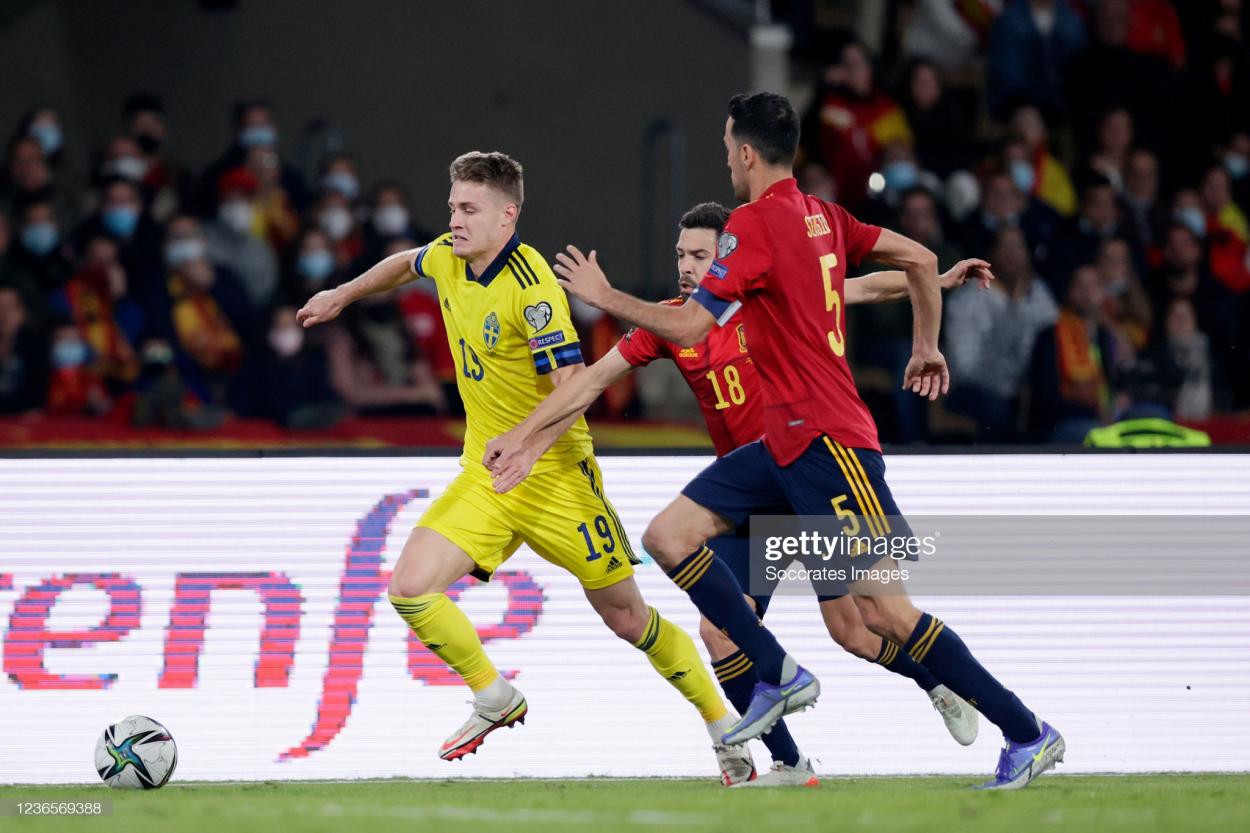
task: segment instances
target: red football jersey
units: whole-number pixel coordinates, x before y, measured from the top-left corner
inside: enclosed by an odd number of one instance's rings
[[[741,316],[730,315],[723,326],[714,327],[705,340],[691,347],[682,347],[641,328],[632,330],[618,342],[617,349],[632,367],[643,366],[657,359],[673,359],[698,401],[717,455],[722,456],[740,446],[760,438],[764,430],[761,403],[763,390],[748,350]],[[682,298],[663,302],[672,305],[681,305]]]
[[[693,297],[720,319],[731,312],[733,302],[742,301],[740,315],[751,338],[751,353],[764,390],[764,442],[779,464],[787,465],[799,457],[815,437],[826,434],[844,446],[880,450],[875,423],[857,392],[845,354],[845,317],[844,286],[848,262],[857,263],[874,248],[882,229],[861,223],[839,206],[800,193],[792,177],[772,185],[758,199],[734,210],[718,243],[717,257]]]

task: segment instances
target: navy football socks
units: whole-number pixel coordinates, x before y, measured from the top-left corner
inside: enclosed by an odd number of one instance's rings
[[[752,663],[740,650],[733,654],[712,664],[712,668],[725,695],[740,714],[745,714],[750,703],[753,689],[757,679]],[[790,766],[797,766],[800,756],[798,748],[785,723],[782,719],[777,722],[771,730],[760,738],[768,749],[774,761],[778,761]]]
[[[887,670],[911,679],[927,693],[940,685],[940,681],[926,668],[913,660],[907,652],[900,649],[899,645],[883,637],[881,650],[873,662],[880,665]]]
[[[729,566],[716,557],[710,547],[704,546],[666,573],[678,587],[688,593],[691,600],[703,615],[726,634],[753,663],[759,679],[777,686],[793,678],[797,665],[786,653],[746,600]]]
[[[939,619],[925,612],[903,648],[913,660],[923,665],[953,691],[968,702],[1002,730],[1008,740],[1018,743],[1028,743],[1039,737],[1039,725],[1035,716],[1012,691],[1008,690],[978,662],[961,639]]]

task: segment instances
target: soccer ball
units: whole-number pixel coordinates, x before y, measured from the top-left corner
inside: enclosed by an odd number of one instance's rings
[[[95,766],[100,777],[109,787],[132,789],[157,789],[164,785],[172,775],[177,763],[177,749],[171,734],[164,726],[150,718],[136,715],[128,717],[108,727],[97,742],[95,753]]]

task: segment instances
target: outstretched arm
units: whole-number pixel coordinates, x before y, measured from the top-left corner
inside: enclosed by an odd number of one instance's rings
[[[555,378],[556,389],[544,399],[527,418],[507,432],[488,441],[482,463],[492,471],[496,492],[503,493],[518,485],[529,473],[533,465],[606,388],[630,372],[632,368],[616,347],[589,367],[578,366],[579,370],[566,378]],[[572,366],[555,371],[571,370]]]
[[[411,265],[419,248],[396,253],[382,260],[354,279],[335,288],[318,292],[297,312],[297,321],[306,328],[335,319],[346,306],[368,295],[393,289],[415,277]]]
[[[938,347],[941,313],[941,293],[937,278],[937,257],[920,243],[884,228],[869,254],[874,261],[900,267],[905,272],[913,308],[913,353],[904,374],[903,387],[932,400],[949,389],[949,371]]]
[[[617,318],[629,322],[682,346],[692,346],[706,338],[716,320],[710,312],[699,304],[660,305],[642,300],[613,288],[597,262],[597,253],[593,249],[587,257],[577,247],[570,245],[567,253],[556,253],[553,269],[558,274],[560,283],[569,293]]]
[[[845,299],[847,304],[862,304],[885,303],[906,300],[909,296],[907,273],[900,271],[882,271],[847,280],[845,284]],[[983,260],[974,258],[960,261],[948,271],[938,277],[942,290],[949,290],[961,286],[970,279],[978,281],[981,289],[987,289],[994,278],[990,264]]]

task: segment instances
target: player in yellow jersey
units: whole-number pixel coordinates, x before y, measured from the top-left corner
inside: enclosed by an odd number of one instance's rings
[[[474,692],[474,714],[440,747],[439,756],[450,761],[476,751],[490,731],[523,721],[528,705],[520,692],[500,675],[486,655],[474,627],[444,591],[468,573],[486,580],[524,541],[547,561],[569,570],[581,583],[588,600],[613,632],[644,652],[655,669],[697,708],[713,741],[724,784],[738,783],[756,777],[746,746],[730,748],[718,741],[733,721],[691,638],[646,604],[632,575],[637,560],[616,513],[606,496],[587,427],[580,413],[550,426],[545,433],[551,444],[522,485],[505,494],[496,494],[490,473],[482,464],[487,440],[521,422],[554,388],[585,368],[565,295],[543,257],[516,237],[516,224],[523,201],[522,166],[502,153],[471,152],[451,163],[450,231],[423,247],[389,256],[352,281],[315,295],[297,314],[305,328],[332,319],[354,300],[421,278],[435,280],[468,420],[460,473],[420,518],[393,569],[389,600],[425,645],[461,676]]]

